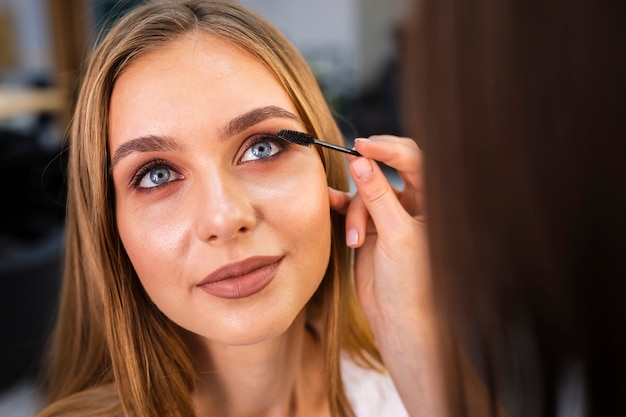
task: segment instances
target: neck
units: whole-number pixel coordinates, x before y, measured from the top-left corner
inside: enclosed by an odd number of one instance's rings
[[[301,313],[287,331],[279,336],[250,346],[228,346],[203,339],[194,343],[196,348],[192,354],[198,373],[198,381],[196,389],[192,396],[198,416],[257,417],[313,415],[325,415],[323,410],[328,410],[323,377],[323,362],[319,347],[305,325],[305,314]]]

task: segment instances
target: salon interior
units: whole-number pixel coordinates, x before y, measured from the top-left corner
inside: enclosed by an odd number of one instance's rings
[[[140,2],[133,0],[0,0],[0,168],[5,196],[0,207],[0,277],[2,284],[0,299],[0,417],[31,417],[41,402],[36,386],[42,355],[53,321],[62,268],[61,263],[64,244],[66,137],[73,99],[82,62],[106,24]],[[408,136],[412,133],[403,128],[401,85],[402,51],[401,42],[408,0],[317,0],[240,0],[243,4],[263,15],[285,33],[310,63],[345,135],[347,146],[354,138],[383,133]],[[399,185],[399,180],[393,171],[385,167],[391,181]]]

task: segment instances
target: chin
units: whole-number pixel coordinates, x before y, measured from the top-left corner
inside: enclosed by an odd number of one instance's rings
[[[214,337],[209,337],[209,339],[230,346],[250,346],[268,341],[279,337],[287,333],[291,330],[297,331],[298,326],[304,326],[305,318],[304,310],[292,315],[286,317],[282,314],[272,319],[254,320],[247,320],[243,322],[233,323]]]
[[[220,341],[222,344],[235,347],[252,346],[274,339],[285,333],[286,332],[265,333],[257,332],[246,334],[240,334]]]

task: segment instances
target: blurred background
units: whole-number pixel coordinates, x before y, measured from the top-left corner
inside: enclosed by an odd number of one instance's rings
[[[0,210],[0,325],[0,417],[31,416],[39,405],[35,384],[43,350],[52,325],[60,279],[64,237],[63,230],[66,156],[64,142],[80,68],[104,22],[115,18],[136,5],[139,1],[73,0],[0,0],[0,170],[5,191]],[[410,136],[400,110],[406,97],[401,97],[403,66],[402,41],[409,0],[241,0],[242,3],[263,15],[286,34],[310,63],[335,114],[348,144],[356,137],[384,133]],[[393,171],[387,170],[391,180],[398,181]]]

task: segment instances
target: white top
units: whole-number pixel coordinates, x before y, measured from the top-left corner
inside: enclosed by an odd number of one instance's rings
[[[346,395],[357,417],[408,417],[408,414],[389,375],[372,370],[363,368],[344,355],[342,358],[340,366]]]

